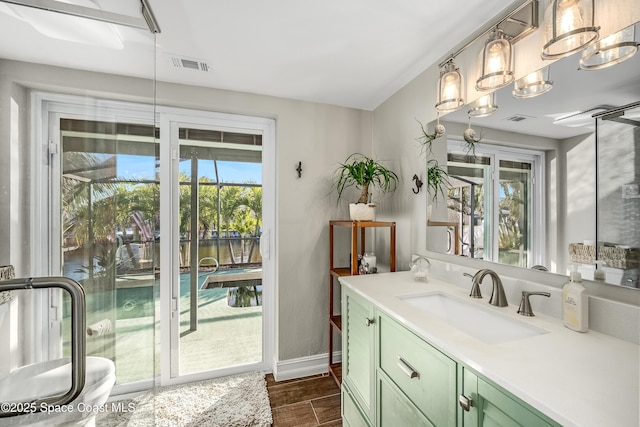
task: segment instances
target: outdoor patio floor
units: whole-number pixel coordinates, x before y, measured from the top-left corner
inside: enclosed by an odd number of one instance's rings
[[[230,307],[227,303],[227,288],[202,289],[198,291],[198,316],[197,329],[190,332],[190,300],[189,295],[181,285],[180,310],[180,340],[179,349],[180,363],[180,375],[257,362],[262,359],[262,306],[242,307]],[[153,356],[158,340],[155,335],[159,333],[160,317],[146,316],[132,316],[116,320],[114,329],[115,337],[111,333],[104,337],[88,338],[87,346],[88,354],[100,356],[111,353],[115,356],[117,384],[153,378],[160,370],[160,355]],[[157,298],[154,306],[159,309]],[[104,348],[113,348],[104,353]]]

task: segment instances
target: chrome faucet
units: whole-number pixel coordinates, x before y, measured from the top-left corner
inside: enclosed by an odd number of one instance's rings
[[[487,275],[491,276],[493,284],[492,293],[489,302],[492,305],[500,307],[506,307],[508,304],[502,283],[497,273],[489,269],[481,269],[473,276],[464,272],[464,275],[472,278],[472,286],[470,294],[470,297],[475,298],[482,298],[480,288],[483,278]]]

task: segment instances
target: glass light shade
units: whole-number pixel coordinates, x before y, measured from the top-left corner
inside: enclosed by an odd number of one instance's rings
[[[553,86],[553,82],[549,80],[549,67],[547,66],[520,79],[516,80],[512,94],[516,98],[531,98],[547,92],[551,90]]]
[[[545,11],[543,26],[543,45],[541,57],[545,59],[555,59],[567,56],[582,49],[599,38],[599,27],[594,26],[594,0],[553,0]]]
[[[467,114],[471,117],[477,117],[475,118],[486,117],[495,113],[498,109],[496,102],[496,93],[495,92],[482,96],[482,97],[470,104],[470,109]]]
[[[444,112],[451,112],[457,110],[465,104],[462,94],[463,90],[463,79],[452,60],[445,64],[444,68],[441,72],[438,84],[438,98],[435,107],[437,111]]]
[[[506,39],[501,31],[496,31],[491,39],[489,39],[480,53],[478,59],[478,68],[481,73],[476,82],[476,89],[483,91],[492,90],[506,86],[513,81],[513,47],[510,41]]]
[[[594,70],[603,68],[617,64],[631,57],[637,52],[638,48],[635,39],[635,27],[632,25],[597,42],[586,48],[583,52],[580,62],[580,68],[584,70]]]

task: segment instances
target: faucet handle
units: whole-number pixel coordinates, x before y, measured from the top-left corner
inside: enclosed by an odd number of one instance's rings
[[[468,273],[463,273],[463,275],[468,277],[472,279],[472,286],[469,297],[481,299],[482,297],[479,285],[479,279],[478,281],[479,273],[483,270],[479,270],[475,275],[472,275]]]
[[[549,292],[534,292],[522,291],[522,298],[517,313],[526,316],[535,316],[532,310],[529,298],[530,295],[539,295],[547,297],[551,297]]]

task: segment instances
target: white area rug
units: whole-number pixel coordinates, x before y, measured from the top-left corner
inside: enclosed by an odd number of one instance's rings
[[[194,427],[198,426],[225,427],[268,427],[273,422],[264,373],[259,372],[175,386],[159,388],[132,399],[116,402],[122,408],[134,410],[127,412],[107,412],[99,414],[96,420],[97,427],[129,427],[164,426]],[[118,408],[110,403],[106,407]]]

